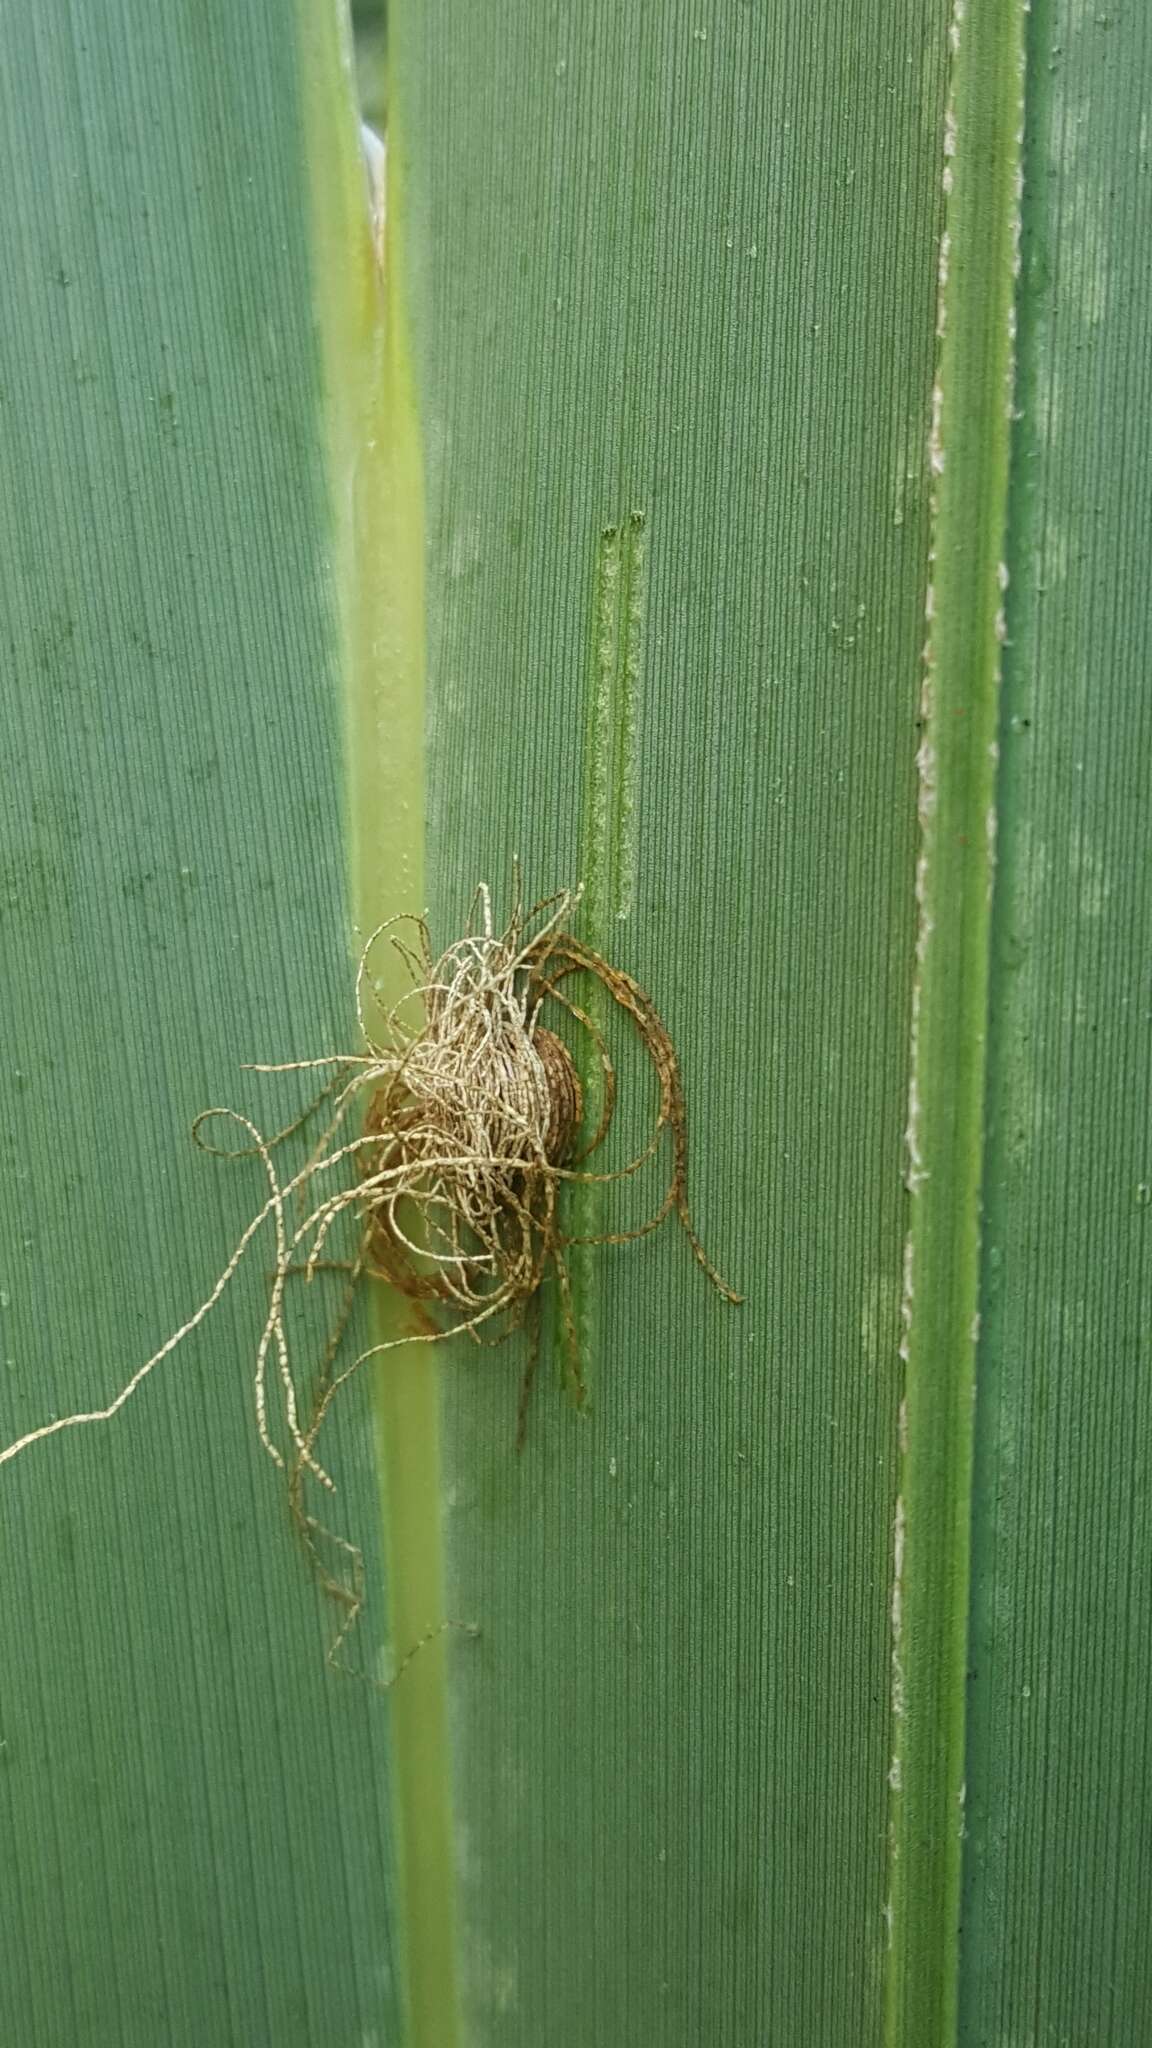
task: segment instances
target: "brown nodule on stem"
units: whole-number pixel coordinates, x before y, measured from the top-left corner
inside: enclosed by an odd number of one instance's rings
[[[135,1374],[107,1408],[59,1418],[0,1451],[0,1465],[60,1428],[112,1418],[144,1378],[211,1311],[262,1223],[273,1221],[276,1251],[267,1316],[256,1351],[254,1389],[257,1429],[263,1449],[286,1476],[290,1514],[320,1585],[342,1612],[328,1658],[336,1666],[365,1601],[362,1552],[310,1512],[308,1483],[336,1490],[316,1451],[321,1427],[338,1391],[366,1361],[398,1346],[468,1333],[476,1342],[499,1342],[533,1314],[533,1340],[517,1406],[516,1445],[521,1448],[538,1354],[537,1303],[542,1280],[552,1268],[575,1397],[585,1395],[565,1253],[574,1244],[626,1243],[652,1232],[675,1211],[704,1273],[728,1300],[740,1299],[711,1265],[694,1231],[687,1201],[687,1142],[682,1082],[672,1040],[646,992],[565,928],[579,893],[562,892],[524,912],[518,900],[506,928],[494,934],[488,888],[480,885],[465,935],[435,957],[424,919],[391,919],[373,934],[361,957],[355,988],[364,1050],[352,1055],[289,1062],[257,1071],[327,1071],[326,1084],[303,1115],[267,1140],[247,1117],[227,1108],[202,1112],[192,1133],[203,1149],[227,1156],[258,1156],[269,1190],[206,1302]],[[616,1104],[616,1076],[604,1035],[572,993],[580,977],[599,985],[632,1026],[658,1081],[658,1104],[648,1142],[625,1166],[601,1173],[588,1164],[609,1135]],[[567,1237],[562,1224],[563,1194],[571,1184],[624,1182],[656,1155],[667,1130],[672,1160],[662,1199],[652,1214],[634,1227],[589,1238]],[[290,1354],[286,1313],[288,1279],[334,1270],[344,1273],[343,1297],[310,1391],[302,1400]],[[366,1275],[383,1279],[417,1307],[418,1331],[373,1345],[336,1370],[355,1297]],[[371,954],[387,932],[413,983],[401,1001],[370,1026],[365,1008]],[[587,1034],[601,1079],[599,1118],[583,1146],[584,1092],[571,1050],[542,1016]],[[282,1182],[272,1153],[323,1108],[327,1119],[302,1168]],[[448,1621],[433,1625],[400,1659],[383,1689],[394,1684],[420,1649],[450,1628],[477,1634],[473,1624]],[[214,1119],[238,1125],[248,1142],[225,1148],[204,1135]],[[333,1257],[334,1233],[349,1220],[354,1228],[351,1257]],[[280,1389],[278,1442],[268,1415],[269,1364]]]

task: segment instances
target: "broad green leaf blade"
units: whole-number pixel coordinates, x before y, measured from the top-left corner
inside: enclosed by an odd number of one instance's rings
[[[590,1413],[582,1420],[559,1391],[555,1345],[547,1350],[522,1459],[512,1449],[521,1352],[447,1352],[441,1363],[449,1611],[480,1622],[483,1637],[450,1653],[464,1998],[469,2042],[871,2043],[882,2033],[890,1736],[890,1596],[916,847],[915,748],[927,557],[927,439],[934,344],[948,10],[875,4],[856,11],[688,6],[638,9],[399,7],[389,28],[412,344],[427,465],[429,869],[437,938],[456,935],[479,877],[506,897],[518,853],[531,891],[591,881],[590,936],[652,992],[684,1054],[697,1218],[709,1250],[750,1298],[736,1311],[711,1292],[676,1229],[581,1261],[579,1314],[589,1341]],[[652,1090],[636,1060],[626,1061],[619,1153],[645,1132]],[[645,1213],[636,1188],[604,1204],[622,1224]]]
[[[1147,559],[1152,513],[1152,447],[1147,379],[1152,213],[1148,121],[1152,20],[1145,9],[1080,10],[1059,1],[1029,16],[1015,444],[1006,551],[1008,574],[992,981],[982,1334],[979,1353],[962,2041],[1097,2041],[1134,2048],[1148,2040],[1152,1985],[1147,1911],[1152,1805],[1148,1758],[1152,1655],[1148,1489],[1152,1444],[1152,1095],[1150,1091],[1152,900],[1148,823],[1152,766]]]
[[[4,1440],[58,1413],[101,1405],[204,1297],[264,1190],[259,1164],[205,1159],[187,1141],[192,1116],[207,1104],[240,1102],[273,1129],[285,1111],[273,1084],[238,1072],[242,1060],[302,1056],[347,1044],[351,1027],[341,715],[353,616],[346,482],[376,301],[362,167],[335,16],[306,22],[290,4],[86,4],[8,11],[0,95],[6,149],[2,371],[8,797],[3,822],[5,1025],[0,1223]],[[111,1423],[67,1432],[4,1468],[0,1781],[5,1840],[0,2032],[23,2045],[385,2042],[398,2033],[398,1987],[384,1709],[365,1687],[334,1679],[322,1662],[330,1624],[291,1538],[281,1482],[256,1441],[250,1384],[270,1250],[262,1246],[207,1323]],[[372,1447],[362,1408],[332,1432],[339,1519],[379,1579]]]

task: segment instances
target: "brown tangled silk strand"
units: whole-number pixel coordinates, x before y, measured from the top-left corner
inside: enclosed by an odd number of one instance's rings
[[[365,1266],[415,1301],[437,1305],[452,1320],[435,1325],[435,1334],[497,1322],[497,1340],[518,1324],[550,1265],[556,1268],[575,1391],[582,1400],[584,1387],[571,1306],[559,1198],[565,1183],[627,1179],[653,1155],[666,1127],[672,1134],[672,1169],[664,1201],[645,1223],[589,1242],[623,1242],[645,1235],[675,1208],[701,1265],[722,1293],[735,1298],[710,1264],[694,1233],[686,1199],[686,1133],[679,1067],[670,1037],[645,991],[564,928],[574,899],[566,894],[523,915],[518,906],[504,932],[493,934],[487,890],[476,899],[482,922],[435,960],[425,924],[417,923],[418,953],[409,954],[425,1019],[411,1037],[399,1030],[396,1010],[388,1020],[393,1049],[373,1048],[388,1072],[377,1080],[365,1124],[380,1143],[361,1160]],[[586,1163],[606,1139],[616,1102],[615,1073],[603,1034],[568,986],[579,974],[593,978],[631,1020],[660,1083],[658,1111],[647,1146],[633,1161],[611,1173],[594,1172]],[[599,1125],[581,1154],[575,1151],[584,1108],[580,1080],[569,1048],[540,1018],[545,1003],[553,1003],[591,1036],[602,1079]],[[521,1399],[516,1442],[522,1444],[531,1365]]]
[[[336,1491],[315,1450],[322,1425],[337,1391],[367,1360],[398,1345],[468,1334],[478,1342],[499,1342],[522,1324],[550,1267],[555,1273],[572,1391],[582,1404],[585,1385],[571,1298],[567,1253],[576,1244],[624,1243],[645,1236],[676,1212],[703,1272],[729,1301],[740,1299],[712,1267],[693,1229],[686,1193],[687,1143],[683,1092],[675,1046],[647,993],[566,928],[579,892],[563,892],[524,911],[518,899],[505,929],[493,932],[489,890],[480,885],[464,935],[436,957],[425,919],[394,918],[374,932],[362,955],[355,985],[363,1051],[256,1068],[265,1073],[326,1069],[330,1078],[305,1113],[269,1139],[239,1111],[213,1108],[198,1117],[193,1134],[203,1149],[230,1157],[259,1156],[267,1179],[268,1198],[245,1230],[210,1296],[104,1409],[58,1418],[0,1452],[0,1465],[58,1429],[112,1418],[151,1370],[212,1310],[259,1228],[271,1218],[277,1242],[268,1311],[256,1352],[254,1390],[259,1441],[287,1479],[291,1515],[323,1588],[344,1612],[328,1658],[334,1664],[364,1605],[362,1552],[311,1513],[304,1497],[307,1478]],[[658,1080],[657,1110],[648,1142],[626,1165],[603,1173],[589,1164],[608,1136],[616,1105],[616,1074],[602,1029],[572,991],[581,979],[602,989],[632,1026]],[[560,1215],[566,1186],[627,1180],[655,1155],[667,1130],[672,1166],[656,1212],[635,1227],[586,1238],[566,1236]],[[324,1270],[345,1274],[344,1297],[310,1395],[302,1403],[290,1354],[286,1309],[289,1280]],[[419,1330],[369,1347],[337,1372],[335,1364],[357,1290],[365,1275],[381,1278],[416,1305]],[[404,963],[412,986],[373,1028],[366,1015],[371,955],[385,934]],[[584,1093],[571,1050],[542,1017],[546,1006],[587,1037],[600,1077],[598,1120],[583,1145]],[[328,1119],[303,1168],[282,1182],[272,1155],[324,1107]],[[521,1448],[539,1348],[536,1332],[521,1385],[515,1440]],[[209,1141],[205,1129],[220,1119],[240,1127],[248,1142],[231,1148]],[[328,1251],[334,1229],[347,1217],[354,1225],[353,1255],[337,1260]],[[268,1414],[269,1360],[280,1385],[281,1443],[274,1439]],[[414,1643],[385,1684],[391,1685],[423,1645],[454,1623],[440,1623]],[[354,1112],[364,1105],[359,1132],[345,1136]]]

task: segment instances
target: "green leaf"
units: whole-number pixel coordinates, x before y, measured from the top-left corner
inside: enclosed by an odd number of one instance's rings
[[[1052,0],[835,6],[393,6],[385,283],[351,98],[351,59],[326,9],[76,0],[13,25],[0,91],[10,149],[0,393],[8,487],[0,501],[11,795],[0,829],[6,1019],[0,1188],[0,1445],[72,1409],[99,1409],[203,1300],[266,1191],[258,1161],[206,1160],[184,1137],[198,1109],[232,1101],[275,1129],[308,1087],[238,1070],[350,1046],[354,953],[379,919],[430,903],[436,939],[455,937],[481,878],[506,900],[582,881],[581,935],[649,990],[681,1053],[695,1224],[744,1306],[711,1290],[679,1229],[571,1252],[588,1406],[575,1406],[553,1289],[524,1455],[513,1444],[528,1343],[393,1350],[337,1404],[325,1450],[340,1484],[332,1525],[364,1549],[372,1599],[358,1634],[368,1671],[381,1668],[383,1550],[397,1653],[446,1614],[479,1629],[418,1656],[391,1704],[324,1669],[333,1620],[292,1543],[282,1481],[259,1446],[251,1386],[271,1251],[255,1250],[211,1315],[112,1421],[64,1431],[1,1467],[4,2038],[25,2043],[359,2043],[964,2048],[992,2040],[1143,2043],[1152,1991],[1146,1942],[1150,1251],[1147,487],[1146,18]],[[574,1233],[625,1232],[648,1213],[659,1176],[573,1192]],[[652,1077],[593,991],[620,1066],[617,1163],[648,1135]],[[306,1352],[328,1320],[313,1291],[301,1302]],[[397,1306],[378,1301],[358,1328],[396,1335]]]
[[[928,541],[927,435],[934,355],[948,13],[906,4],[867,11],[601,7],[568,20],[524,3],[481,16],[451,5],[394,9],[389,33],[411,344],[426,465],[429,886],[439,941],[455,936],[479,877],[507,898],[518,853],[532,894],[583,879],[591,888],[585,933],[652,993],[682,1053],[688,1097],[692,1203],[707,1249],[749,1300],[733,1310],[707,1286],[678,1230],[587,1255],[579,1277],[591,1401],[583,1418],[562,1393],[555,1344],[544,1359],[522,1458],[512,1449],[522,1352],[443,1352],[442,1481],[449,1610],[483,1629],[449,1650],[463,1998],[468,2042],[876,2042],[883,2016],[891,1707],[890,1607],[916,851],[915,760]],[[634,1060],[623,1067],[619,1153],[646,1133],[652,1089]],[[605,1196],[610,1225],[643,1217],[643,1191]],[[627,537],[642,514],[643,562]]]
[[[11,17],[0,91],[10,159],[3,219],[3,607],[8,645],[2,924],[6,990],[0,1224],[4,1440],[68,1410],[100,1407],[204,1298],[265,1191],[258,1161],[227,1166],[194,1152],[187,1131],[203,1106],[237,1102],[274,1129],[306,1084],[240,1074],[241,1061],[301,1057],[349,1045],[353,1028],[341,712],[355,623],[348,474],[372,378],[379,296],[355,110],[335,26],[285,4],[86,5]],[[257,1443],[250,1386],[271,1250],[261,1242],[209,1320],[115,1419],[32,1447],[0,1474],[4,1545],[0,1754],[5,1840],[0,2030],[12,2043],[100,2043],[395,2041],[401,2009],[385,1710],[367,1687],[336,1680],[323,1664],[331,1624],[292,1540],[280,1479]],[[371,1441],[361,1409],[333,1430],[337,1526],[367,1547],[370,1579],[379,1590],[379,1523]]]
[[[463,1995],[469,2042],[946,2043],[1001,2039],[1143,2041],[1149,2000],[1140,1765],[1147,1689],[1148,1255],[1146,720],[1146,536],[1144,16],[1039,5],[589,9],[569,21],[519,3],[483,18],[445,1],[394,10],[389,39],[405,171],[400,240],[427,480],[429,874],[441,938],[457,929],[478,875],[507,886],[515,853],[538,889],[586,880],[585,932],[650,990],[670,1022],[687,1074],[696,1216],[710,1250],[749,1296],[737,1314],[710,1295],[676,1232],[581,1257],[578,1307],[593,1398],[581,1417],[543,1375],[522,1460],[510,1450],[521,1356],[442,1359],[448,1604],[484,1629],[450,1664]],[[639,1066],[625,1067],[620,1157],[651,1111]],[[625,1198],[602,1194],[576,1213],[626,1223]]]
[[[1152,491],[1146,368],[1152,303],[1148,90],[1152,26],[1145,11],[1044,3],[1028,16],[1017,366],[1008,517],[996,886],[992,915],[981,1337],[977,1365],[969,1761],[961,1997],[962,2038],[1144,2043],[1152,2001],[1146,1901],[1149,1842],[1148,1711],[1152,1666],[1148,1493],[1152,1454],[1152,999],[1152,872],[1147,855],[1152,736],[1148,679],[1152,642],[1146,574]]]

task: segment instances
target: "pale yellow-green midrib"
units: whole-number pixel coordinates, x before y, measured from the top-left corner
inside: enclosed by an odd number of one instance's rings
[[[313,202],[315,304],[324,360],[330,488],[337,527],[335,607],[345,694],[351,884],[356,945],[383,919],[399,911],[422,911],[424,896],[424,680],[422,463],[404,307],[403,210],[394,146],[389,161],[385,263],[381,279],[341,25],[326,9],[319,17],[302,5],[299,15]],[[444,1650],[435,1643],[414,1660],[391,1699],[393,1792],[399,1849],[399,1902],[409,2048],[453,2048],[458,2036]],[[416,1345],[385,1354],[376,1372],[374,1397],[388,1573],[391,1641],[397,1659],[443,1615],[437,1377],[429,1346]],[[382,1292],[373,1312],[380,1338],[397,1334],[399,1310]]]

